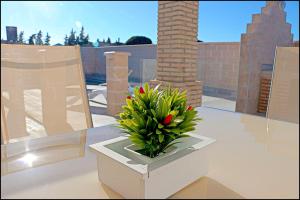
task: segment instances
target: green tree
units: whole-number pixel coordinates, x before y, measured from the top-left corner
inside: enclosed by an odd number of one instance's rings
[[[64,45],[67,46],[68,44],[68,42],[69,40],[67,35],[65,35],[64,41]]]
[[[99,38],[97,38],[97,47],[101,47],[100,46],[101,40],[100,42]]]
[[[43,45],[42,37],[42,33],[41,30],[37,33],[36,42],[35,44],[38,45]]]
[[[30,45],[35,45],[36,35],[37,34],[32,34],[29,38],[28,42],[29,42]]]
[[[118,38],[118,39],[115,43],[115,45],[120,46],[118,45],[122,45],[124,44],[120,42],[120,38]]]
[[[84,29],[83,25],[82,27],[79,35],[79,45],[85,44],[84,43],[85,39]]]
[[[106,42],[106,43],[111,44],[111,38],[110,40],[109,36]]]
[[[24,44],[25,43],[24,38],[24,31],[21,31],[18,36],[18,38],[17,43],[22,44]]]
[[[72,29],[70,33],[70,35],[68,39],[68,45],[72,45],[70,46],[76,45],[76,38],[75,34],[76,32]]]
[[[89,35],[87,34],[88,35],[84,38],[83,43],[84,44],[89,44]]]
[[[134,36],[130,38],[126,41],[125,45],[126,44],[127,45],[131,45],[146,44],[152,44],[152,43],[151,39],[148,38],[144,36]]]
[[[47,32],[46,36],[44,45],[45,44],[46,45],[50,45],[50,39],[51,37]]]
[[[79,44],[79,46],[81,42],[80,41],[80,37],[78,36],[77,35],[75,43],[76,45]]]

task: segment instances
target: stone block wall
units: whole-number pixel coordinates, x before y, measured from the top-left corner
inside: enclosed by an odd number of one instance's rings
[[[197,79],[203,81],[203,87],[204,94],[211,96],[216,96],[224,98],[231,99],[235,100],[238,80],[239,54],[240,46],[240,42],[210,42],[208,43],[204,42],[198,44],[198,62]]]
[[[236,95],[238,74],[239,52],[239,42],[202,42],[198,44],[198,52],[197,57],[198,61],[197,70],[197,80],[203,81],[203,93],[207,95],[218,96],[225,98],[231,97],[231,99],[235,99]],[[104,55],[104,52],[109,51],[119,51],[132,53],[128,61],[129,71],[133,70],[129,77],[129,81],[145,82],[151,80],[149,77],[156,77],[156,60],[157,62],[156,51],[157,45],[139,45],[121,46],[103,47],[97,48],[85,47],[81,48],[81,53],[84,70],[88,80],[94,77],[100,79],[104,82],[106,79],[106,63]]]
[[[132,72],[129,77],[129,81],[139,82],[142,73],[141,68],[141,59],[156,59],[156,45],[150,45],[144,44],[146,45],[133,45],[113,46],[109,46],[97,48],[89,47],[81,47],[81,53],[84,70],[87,79],[90,80],[96,79],[98,81],[106,82],[106,60],[104,54],[104,52],[114,51],[119,52],[127,52],[132,55],[128,58],[128,70]]]

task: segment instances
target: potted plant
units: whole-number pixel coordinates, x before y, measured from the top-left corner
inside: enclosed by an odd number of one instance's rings
[[[159,85],[153,89],[149,87],[148,82],[142,87],[134,89],[134,96],[128,96],[126,100],[127,105],[123,106],[124,112],[120,113],[120,120],[118,120],[121,129],[126,133],[130,135],[129,139],[134,143],[125,149],[135,151],[142,155],[153,158],[163,154],[175,144],[178,139],[185,137],[189,137],[189,135],[184,133],[192,131],[195,129],[196,122],[200,120],[197,116],[197,111],[191,106],[187,106],[186,91],[181,92],[177,89],[171,89],[171,87],[159,91]]]
[[[147,83],[142,87],[136,87],[132,96],[128,96],[122,112],[118,121],[118,126],[122,129],[110,130],[113,131],[121,131],[126,134],[122,136],[91,145],[91,149],[97,154],[98,177],[100,181],[108,186],[126,198],[166,198],[170,196],[207,173],[208,165],[206,154],[206,146],[214,142],[214,139],[191,133],[195,128],[196,124],[200,119],[197,115],[197,111],[192,107],[187,105],[186,92],[181,92],[177,89],[170,88],[159,90],[159,86],[151,89]]]

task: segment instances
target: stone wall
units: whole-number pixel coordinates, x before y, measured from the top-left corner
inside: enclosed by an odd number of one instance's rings
[[[128,65],[129,74],[131,70],[132,71],[129,77],[129,81],[139,82],[142,73],[141,68],[141,59],[156,59],[156,45],[131,45],[129,46],[125,45],[123,46],[110,46],[97,48],[89,47],[85,47],[81,48],[81,53],[84,70],[87,79],[97,82],[101,81],[102,82],[106,82],[106,60],[104,56],[104,52],[117,51],[128,52],[132,55],[128,59]]]
[[[276,46],[291,46],[293,42],[293,37],[291,33],[291,24],[286,22],[286,13],[283,9],[283,2],[279,1],[267,1],[266,6],[261,9],[261,13],[252,15],[252,22],[247,25],[247,32],[241,35],[240,61],[239,68],[239,75],[237,96],[236,111],[251,114],[257,114],[257,107],[259,98],[261,66],[267,64],[273,65]]]
[[[202,80],[204,83],[204,93],[207,95],[223,97],[231,99],[236,99],[236,94],[238,79],[239,56],[240,44],[239,42],[211,42],[209,43],[199,43],[198,48],[198,69],[197,74],[198,80]]]
[[[140,79],[142,83],[148,82],[156,78],[156,67],[157,63],[156,59],[142,59],[141,62],[141,71],[142,71]]]
[[[207,42],[203,43],[198,43],[198,52],[197,56],[198,60],[197,79],[203,81],[203,85],[204,93],[208,95],[226,97],[235,98],[236,94],[238,74],[239,52],[239,42]],[[105,65],[106,65],[105,61],[104,52],[111,51],[116,51],[129,52],[132,54],[129,58],[129,71],[132,70],[129,81],[133,80],[137,82],[149,81],[150,79],[145,76],[144,72],[152,75],[155,74],[155,66],[156,54],[156,45],[133,45],[131,46],[118,46],[94,48],[86,47],[81,48],[81,52],[83,63],[85,73],[88,79],[92,79],[95,77],[104,81],[106,72]],[[143,69],[146,67],[150,67],[152,69]]]

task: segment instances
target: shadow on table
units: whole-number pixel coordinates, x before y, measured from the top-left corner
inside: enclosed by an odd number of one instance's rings
[[[102,188],[106,194],[110,199],[124,199],[121,195],[112,190],[111,188],[106,185],[102,183],[100,183],[100,184]]]
[[[212,179],[208,177],[203,177],[181,190],[175,194],[169,197],[169,199],[243,199],[245,198],[223,185]],[[119,194],[115,192],[108,186],[102,183],[100,183],[101,186],[108,197],[112,199],[123,199],[123,197]]]
[[[241,199],[245,198],[218,182],[208,177],[202,177],[193,183],[178,192],[170,197],[168,198],[173,199],[223,199]]]

